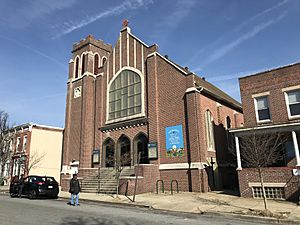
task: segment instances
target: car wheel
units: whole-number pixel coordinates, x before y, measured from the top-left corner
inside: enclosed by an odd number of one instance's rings
[[[11,198],[16,197],[16,194],[12,193],[10,193],[10,196]]]
[[[35,190],[31,190],[29,193],[29,198],[31,199],[35,199],[37,196],[37,194]]]
[[[58,195],[52,195],[51,198],[53,199],[57,199],[58,197]]]

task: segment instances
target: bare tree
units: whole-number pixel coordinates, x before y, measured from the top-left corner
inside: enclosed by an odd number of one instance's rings
[[[39,153],[36,151],[34,151],[30,156],[28,160],[27,161],[25,168],[26,172],[26,174],[29,174],[30,170],[38,167],[43,159],[45,158],[46,154],[45,152],[41,153]]]
[[[258,132],[253,131],[253,132],[248,133],[244,136],[240,137],[240,151],[243,164],[247,167],[256,168],[258,173],[262,189],[264,202],[265,210],[268,210],[268,206],[267,201],[264,184],[263,173],[263,168],[271,165],[278,162],[284,158],[285,154],[283,148],[283,144],[288,140],[288,136],[278,132],[274,133]]]
[[[2,111],[0,111],[0,166],[1,164],[0,173],[0,178],[2,178],[3,179],[5,168],[7,161],[10,159],[11,155],[11,151],[10,147],[12,143],[11,143],[13,140],[13,133],[10,133],[9,131],[11,127],[10,128],[9,121],[9,116],[6,112]]]

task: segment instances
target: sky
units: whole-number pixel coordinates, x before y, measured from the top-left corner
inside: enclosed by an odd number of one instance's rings
[[[66,96],[68,72],[68,63],[71,58],[72,45],[91,34],[97,39],[101,39],[113,45],[116,43],[124,19],[128,19],[132,33],[149,45],[156,43],[159,47],[159,52],[184,67],[188,67],[192,71],[212,83],[240,102],[238,78],[248,75],[300,61],[300,1],[296,0],[181,0],[66,0],[14,0],[0,0],[0,110],[4,110],[9,114],[11,123],[17,125],[28,122],[52,126],[64,127]]]

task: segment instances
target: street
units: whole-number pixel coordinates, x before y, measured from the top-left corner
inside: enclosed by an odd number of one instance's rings
[[[200,225],[204,224],[217,225],[246,225],[263,224],[263,222],[255,220],[242,220],[235,218],[218,216],[172,213],[142,208],[112,205],[99,203],[85,202],[82,201],[80,206],[76,207],[67,205],[67,200],[63,199],[53,200],[44,199],[30,200],[26,198],[11,198],[7,195],[0,194],[0,224],[7,225],[17,225],[15,224],[30,225],[56,224],[65,225],[113,225],[146,224],[161,224]]]

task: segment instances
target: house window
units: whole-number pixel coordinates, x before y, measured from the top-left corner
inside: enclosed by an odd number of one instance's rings
[[[213,118],[211,113],[208,109],[205,113],[205,117],[206,131],[207,143],[207,147],[209,151],[214,151],[215,146],[214,145],[214,129],[213,124],[214,126]]]
[[[284,199],[284,188],[282,187],[265,187],[266,198],[267,197],[269,199]],[[263,194],[262,187],[252,187],[253,197],[254,198],[263,198]]]
[[[270,114],[268,102],[268,96],[261,96],[263,97],[259,97],[255,98],[256,111],[257,121],[261,122],[264,121],[269,121],[271,119]]]
[[[19,136],[17,139],[16,148],[16,152],[19,152],[20,151],[20,147],[21,139]]]
[[[141,77],[136,73],[130,70],[123,70],[114,80],[111,84],[109,90],[109,101],[108,120],[113,120],[121,118],[126,118],[142,113],[142,100],[141,87],[142,89],[141,81]]]
[[[227,116],[226,119],[226,129],[230,129],[231,127],[231,120],[229,116]]]
[[[25,151],[26,150],[27,142],[27,136],[28,135],[24,136],[23,141],[23,150]]]
[[[288,112],[289,117],[291,117],[300,116],[300,90],[294,90],[292,91],[286,92],[286,98],[287,102]]]

